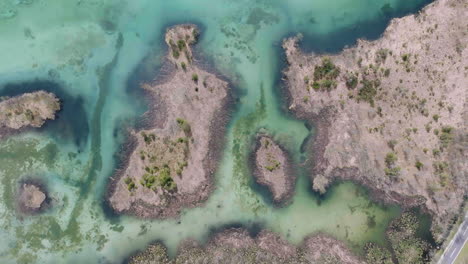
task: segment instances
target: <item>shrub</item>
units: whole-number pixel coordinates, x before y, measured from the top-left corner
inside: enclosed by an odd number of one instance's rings
[[[389,140],[387,143],[388,147],[389,146],[393,151],[398,142],[396,140],[392,139],[393,140]]]
[[[314,79],[315,81],[326,78],[330,79],[334,79],[338,77],[340,70],[338,67],[333,64],[330,58],[324,58],[321,65],[319,65],[315,66],[314,71]]]
[[[387,77],[389,77],[390,73],[390,69],[388,67],[384,72],[384,76]]]
[[[169,42],[169,44],[171,48],[173,57],[177,59],[178,57],[179,59],[180,53],[177,46],[171,39]]]
[[[271,172],[275,170],[280,167],[281,163],[279,161],[275,160],[269,160],[270,165],[265,166],[265,170],[266,169]]]
[[[433,118],[435,122],[439,122],[438,121],[440,117],[438,114],[434,114],[436,115],[433,115]]]
[[[313,87],[316,91],[320,90],[325,90],[329,91],[337,86],[335,79],[340,75],[340,69],[336,66],[335,66],[329,58],[323,58],[321,65],[316,65],[314,69],[314,80]]]
[[[156,181],[156,177],[154,175],[147,173],[145,173],[142,177],[140,184],[145,187],[151,189],[155,183]]]
[[[389,50],[387,49],[380,49],[377,52],[376,61],[377,63],[384,62],[385,62],[386,58],[387,58]]]
[[[409,58],[410,55],[409,54],[405,54],[403,56],[402,54],[402,59],[405,63],[406,62],[410,59]]]
[[[320,84],[317,82],[313,82],[312,87],[315,91],[319,91],[320,89]]]
[[[453,129],[452,127],[446,126],[442,128],[439,137],[440,142],[442,147],[445,148],[452,142],[453,138],[453,132],[452,134]]]
[[[124,181],[127,186],[127,189],[130,191],[132,191],[137,188],[137,187],[134,182],[130,177],[126,177]]]
[[[198,83],[198,76],[195,72],[193,75],[192,73],[192,81],[195,81],[193,82]]]
[[[187,143],[188,141],[189,140],[185,137],[181,137],[177,139],[177,142],[180,143]]]
[[[191,128],[187,121],[181,118],[177,118],[176,120],[180,128],[187,134],[191,132]]]
[[[420,171],[423,167],[423,163],[418,160],[417,160],[415,164],[415,167]]]
[[[183,62],[182,61],[181,66],[184,71],[186,71],[187,67],[185,62]]]
[[[395,178],[399,176],[401,171],[401,168],[399,167],[395,167],[391,168],[385,168],[384,171],[386,175],[394,179]]]
[[[360,89],[358,93],[358,100],[362,100],[367,102],[371,104],[371,106],[374,106],[374,98],[377,93],[376,87],[377,87],[379,83],[378,82],[374,80],[374,81],[363,79],[362,81],[362,85],[363,85]]]
[[[356,75],[352,73],[351,73],[347,76],[346,83],[347,88],[352,89],[356,88],[358,83],[358,79],[357,75]]]
[[[395,153],[394,152],[390,152],[386,155],[385,160],[385,162],[388,167],[389,167],[393,165],[394,165],[398,158],[397,157]]]
[[[170,169],[167,167],[166,167],[162,169],[158,176],[158,181],[160,186],[165,189],[171,191],[169,190],[174,190],[176,187],[176,183],[175,183],[170,175]]]
[[[184,48],[185,50],[186,45],[185,41],[181,39],[182,40],[178,40],[177,45],[179,50],[182,51]]]

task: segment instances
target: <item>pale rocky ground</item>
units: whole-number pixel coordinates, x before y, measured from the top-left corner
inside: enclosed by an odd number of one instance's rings
[[[41,127],[47,119],[54,120],[56,112],[60,110],[60,101],[54,94],[43,91],[36,91],[38,92],[27,93],[11,98],[0,98],[0,138],[1,136],[1,131],[6,129],[11,130],[16,130],[27,127]]]
[[[34,213],[40,211],[41,207],[46,199],[46,195],[43,190],[39,187],[33,184],[25,183],[21,185],[18,198],[19,208],[23,213]]]
[[[468,2],[461,0],[439,0],[424,8],[420,14],[394,19],[380,39],[373,41],[359,40],[356,46],[347,48],[338,54],[325,55],[305,54],[298,48],[299,37],[286,39],[283,44],[289,65],[285,72],[290,110],[300,118],[309,120],[317,126],[317,134],[313,142],[311,163],[315,189],[323,192],[334,178],[354,180],[369,186],[383,201],[401,203],[407,206],[422,205],[432,214],[434,221],[432,231],[439,242],[446,235],[453,217],[457,215],[468,189],[468,99]],[[340,70],[324,77],[331,81],[330,89],[314,87],[314,68],[322,64],[324,58],[329,58]],[[363,79],[368,80],[368,95],[375,91],[375,95],[365,98]],[[351,75],[357,76],[357,83],[353,84]],[[395,157],[386,158],[389,153],[394,153]]]
[[[262,133],[257,135],[257,144],[254,154],[255,163],[254,168],[254,175],[257,182],[269,188],[272,193],[273,199],[276,203],[283,203],[291,197],[294,190],[295,178],[291,167],[291,163],[285,150],[280,147],[271,137]]]
[[[353,255],[351,253],[343,243],[333,238],[320,234],[308,238],[299,246],[293,246],[273,233],[266,231],[262,231],[253,238],[245,229],[229,229],[222,232],[215,234],[206,245],[202,246],[197,241],[186,241],[179,249],[177,255],[172,261],[167,256],[166,250],[162,244],[158,243],[151,245],[148,249],[133,256],[129,259],[129,263],[136,264],[163,263],[191,263],[195,264],[208,263],[224,263],[228,264],[241,263],[301,263],[330,264],[334,263],[351,264],[364,263],[364,261]]]
[[[153,109],[148,114],[150,118],[148,129],[132,133],[135,149],[131,153],[127,165],[114,176],[109,199],[111,206],[118,212],[126,212],[143,217],[169,217],[177,215],[182,208],[195,206],[207,198],[212,188],[212,177],[219,158],[217,151],[224,135],[224,129],[227,122],[227,111],[229,99],[228,83],[198,66],[193,56],[191,45],[195,43],[198,35],[198,30],[195,25],[178,25],[167,30],[165,39],[169,49],[165,66],[162,71],[168,74],[162,82],[157,77],[153,83],[146,83],[141,86],[152,99]]]

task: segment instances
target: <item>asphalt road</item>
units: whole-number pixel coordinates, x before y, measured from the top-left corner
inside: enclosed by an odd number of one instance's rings
[[[445,250],[438,263],[439,264],[453,264],[460,252],[463,248],[465,244],[468,240],[468,213],[467,213],[463,222],[460,226],[455,236],[452,240],[449,245]]]

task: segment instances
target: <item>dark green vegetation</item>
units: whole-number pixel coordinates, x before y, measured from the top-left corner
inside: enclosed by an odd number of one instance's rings
[[[160,187],[166,190],[171,191],[175,189],[177,187],[170,174],[171,174],[170,168],[167,165],[161,169],[157,167],[153,167],[153,169],[148,169],[147,172],[149,173],[145,173],[142,178],[140,182],[141,185],[147,188],[152,189],[157,188],[155,187]]]
[[[348,89],[353,89],[357,87],[358,83],[358,78],[357,74],[351,73],[349,73],[346,79],[346,85]]]
[[[445,187],[449,185],[451,181],[451,175],[449,171],[449,166],[447,162],[443,161],[438,161],[433,163],[433,167],[436,174],[439,178],[440,183],[442,187]]]
[[[439,134],[439,138],[442,150],[444,148],[447,148],[452,141],[453,139],[453,128],[448,126],[444,126],[441,130],[441,133]]]
[[[167,191],[176,191],[177,185],[173,178],[176,175],[182,175],[182,172],[188,164],[187,162],[189,150],[189,142],[191,138],[190,134],[191,130],[189,123],[185,119],[177,118],[176,122],[180,129],[178,134],[175,138],[163,137],[161,138],[152,133],[142,131],[140,135],[145,143],[144,147],[140,151],[140,158],[143,163],[144,173],[137,182],[142,186],[149,189],[155,190],[159,187]],[[137,188],[132,178],[126,178],[125,181],[129,191],[133,191]]]
[[[129,191],[133,191],[133,190],[137,189],[137,187],[132,178],[127,177],[124,181],[127,186],[127,187]]]
[[[390,248],[389,249],[376,245],[372,243],[368,243],[365,248],[367,262],[374,264],[405,264],[409,263],[414,264],[426,263],[427,261],[426,256],[430,248],[427,242],[418,237],[417,233],[420,223],[416,215],[408,212],[402,214],[402,216],[392,221],[387,229],[386,234],[388,240],[390,244]]]
[[[170,40],[169,42],[169,46],[170,45],[173,57],[177,59],[180,57],[180,52],[179,47],[172,41],[174,40]]]
[[[386,175],[390,177],[392,180],[396,180],[399,175],[400,175],[401,169],[400,167],[396,166],[396,163],[398,159],[396,154],[393,152],[391,152],[386,155],[385,160],[386,167],[384,170]]]
[[[364,79],[361,81],[362,87],[359,89],[358,94],[358,100],[361,100],[367,102],[372,106],[374,106],[374,98],[377,94],[377,89],[380,85],[380,81],[378,80],[370,80]]]
[[[336,88],[337,84],[336,79],[340,73],[340,69],[332,62],[330,58],[323,58],[321,65],[316,65],[314,69],[313,80],[312,88],[317,91],[330,91],[335,88]]]
[[[266,169],[271,172],[279,168],[281,164],[279,161],[271,158],[269,158],[268,161],[268,165],[265,166],[265,170]]]
[[[184,133],[189,134],[190,134],[191,130],[190,124],[184,119],[180,118],[177,118],[176,120],[179,126],[184,132]]]

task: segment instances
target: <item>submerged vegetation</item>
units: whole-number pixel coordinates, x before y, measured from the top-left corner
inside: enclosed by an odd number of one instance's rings
[[[428,242],[418,237],[417,233],[420,223],[417,217],[414,213],[408,212],[404,213],[398,218],[392,221],[386,231],[386,235],[390,244],[391,250],[377,245],[373,243],[368,243],[365,248],[366,259],[368,263],[379,264],[390,264],[403,263],[422,264],[427,262],[426,256],[430,248]]]

